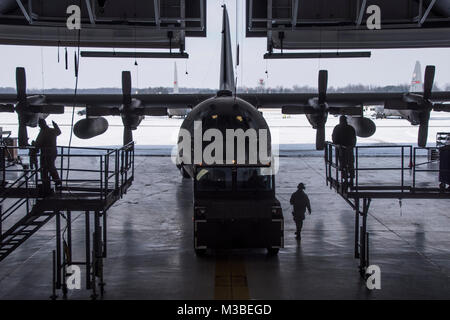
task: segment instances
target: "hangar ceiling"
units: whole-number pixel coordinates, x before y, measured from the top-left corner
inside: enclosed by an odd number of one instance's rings
[[[186,37],[206,37],[206,0],[130,0],[126,1],[108,0],[0,0],[0,44],[33,45],[52,45],[73,46],[77,45],[77,30],[69,30],[66,26],[68,5],[77,4],[81,9],[81,31],[80,36],[81,46],[94,47],[159,48],[166,49],[170,48],[184,51]]]
[[[246,0],[246,33],[247,37],[267,37],[267,49],[269,53],[274,49],[329,49],[395,48],[434,47],[450,47],[450,0],[303,0]],[[381,30],[368,30],[366,22],[369,16],[367,8],[372,5],[376,5],[380,7]]]
[[[251,0],[246,0],[246,37],[260,37],[267,38],[267,49],[269,53],[276,49],[336,49],[381,48],[450,47],[450,0]],[[206,0],[131,0],[127,1],[107,0],[0,0],[0,44],[77,46],[77,32],[66,28],[67,7],[74,3],[80,5],[82,27],[80,43],[84,47],[149,48],[173,49],[184,51],[186,37],[206,37]],[[366,23],[369,16],[366,11],[368,7],[375,4],[381,8],[381,30],[368,30]]]

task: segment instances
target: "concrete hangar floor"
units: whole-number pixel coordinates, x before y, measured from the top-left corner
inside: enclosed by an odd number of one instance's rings
[[[398,200],[374,201],[368,221],[371,238],[371,263],[381,267],[381,290],[368,291],[357,270],[358,261],[353,258],[354,212],[333,190],[325,187],[322,157],[281,157],[280,171],[277,177],[277,195],[282,204],[286,220],[285,246],[276,257],[268,257],[265,250],[242,250],[230,252],[220,252],[199,258],[194,253],[192,241],[192,200],[191,181],[181,179],[169,157],[151,157],[137,156],[136,161],[136,180],[126,196],[109,211],[108,257],[105,262],[106,299],[224,299],[228,298],[273,299],[446,299],[450,298],[450,257],[448,253],[450,242],[448,201],[404,201],[401,216]],[[51,252],[55,246],[53,220],[3,261],[0,271],[0,299],[47,299],[51,293]],[[307,217],[300,246],[294,238],[294,225],[290,215],[289,198],[299,180],[305,182],[313,207],[313,215]],[[74,253],[83,251],[83,215],[73,225]],[[69,291],[69,299],[89,299],[90,292],[85,290]]]
[[[358,260],[353,258],[354,234],[354,212],[336,192],[326,187],[323,154],[311,152],[314,135],[305,117],[295,116],[284,120],[279,113],[264,114],[274,134],[278,134],[281,147],[280,170],[276,178],[277,196],[281,203],[285,217],[285,246],[276,257],[268,257],[265,250],[242,250],[230,252],[220,252],[200,258],[194,254],[192,239],[192,182],[183,180],[169,157],[171,141],[160,137],[176,137],[181,119],[148,118],[135,135],[137,141],[147,140],[153,146],[144,151],[137,146],[135,181],[125,197],[108,211],[108,256],[105,260],[104,274],[106,285],[104,299],[246,299],[450,299],[450,215],[447,200],[404,200],[401,210],[398,200],[374,200],[369,211],[368,224],[371,246],[369,263],[378,265],[381,270],[381,290],[369,291],[358,272]],[[0,299],[48,299],[52,290],[52,251],[55,247],[55,225],[53,219],[0,264]],[[415,141],[417,129],[403,120],[377,120],[378,131],[368,143],[411,143]],[[305,182],[314,213],[306,219],[300,246],[295,239],[289,197],[299,182]],[[84,244],[84,217],[78,212],[73,227],[74,260],[83,258]],[[122,132],[119,119],[114,118],[109,133],[92,140],[92,145],[106,145],[115,137],[120,140]],[[429,141],[433,142],[436,132],[447,131],[450,120],[443,115],[432,115]],[[68,145],[70,116],[54,116],[63,131],[58,143]],[[69,292],[68,299],[89,299],[91,292],[87,290],[74,290]],[[15,117],[2,124],[4,128],[15,130]],[[370,176],[374,183],[383,180],[385,172]],[[338,120],[333,117],[328,120],[327,135]],[[366,158],[365,165],[372,163],[375,158]],[[437,177],[428,177],[429,182]]]

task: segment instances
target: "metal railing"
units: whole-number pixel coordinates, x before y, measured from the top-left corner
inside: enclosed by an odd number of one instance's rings
[[[105,199],[112,193],[118,193],[122,196],[122,186],[128,181],[134,179],[134,143],[132,142],[118,149],[106,148],[101,148],[67,147],[61,146],[58,153],[59,163],[59,171],[62,182],[62,186],[63,190],[71,191],[88,192],[93,196],[98,195],[101,201]],[[98,167],[86,168],[86,163],[79,161],[76,163],[69,163],[70,159],[84,159],[89,159],[91,163],[94,162]],[[77,167],[81,164],[84,167]],[[75,175],[77,177],[70,177]]]
[[[125,190],[124,186],[134,180],[134,143],[132,142],[118,149],[106,148],[88,148],[59,146],[55,164],[62,182],[60,189],[56,191],[62,196],[73,194],[102,201],[111,196],[122,197]],[[0,236],[1,236],[3,222],[15,212],[25,205],[26,213],[29,214],[34,200],[43,198],[47,195],[42,193],[42,180],[39,163],[32,165],[26,161],[30,151],[36,151],[33,147],[21,148],[8,146],[0,148],[1,164],[0,168],[2,180],[0,186]],[[5,155],[5,148],[16,148],[20,155],[20,162],[7,163]],[[6,210],[1,210],[7,206]]]
[[[427,148],[419,147],[415,147],[413,151],[413,160],[414,158],[413,173],[412,188],[417,189],[416,185],[417,179],[417,173],[440,173],[439,164],[440,160],[439,157],[435,159],[436,158],[428,158],[430,151],[437,149],[434,147],[425,147]],[[416,159],[419,157],[424,157],[426,156],[427,161],[417,163]],[[424,151],[425,155],[419,155],[419,153]],[[436,152],[439,152],[438,148]],[[424,166],[428,166],[425,169]]]
[[[410,145],[384,145],[358,146],[350,150],[327,141],[325,150],[326,184],[336,181],[348,191],[350,188],[352,192],[365,191],[379,191],[394,190],[401,193],[406,192],[413,192],[418,190],[431,191],[438,188],[417,188],[417,172],[436,173],[440,172],[438,168],[423,168],[424,165],[437,164],[440,160],[427,160],[427,154],[432,148],[426,148],[414,147]],[[379,172],[397,171],[399,175],[382,176],[385,183],[371,183],[365,184],[360,182],[364,172],[370,171]],[[354,161],[343,161],[339,158],[343,153],[352,154],[354,157]],[[361,166],[361,157],[369,157],[373,160],[370,166]],[[418,162],[420,158],[424,158],[428,161]],[[350,171],[354,171],[354,177],[349,176]],[[398,157],[399,165],[395,165],[395,163]],[[426,154],[420,154],[420,151],[426,151]],[[386,159],[390,162],[386,165]],[[383,152],[376,152],[383,149]],[[413,177],[408,180],[407,177]]]

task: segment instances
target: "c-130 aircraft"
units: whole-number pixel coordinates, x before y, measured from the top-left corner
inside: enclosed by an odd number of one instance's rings
[[[226,91],[232,102],[237,98],[250,104],[256,109],[279,108],[285,114],[305,114],[313,128],[317,130],[316,139],[316,149],[324,149],[325,133],[325,125],[329,114],[348,115],[350,125],[355,127],[358,137],[368,137],[373,135],[376,129],[375,125],[370,119],[363,117],[363,105],[383,105],[387,109],[413,113],[419,124],[418,145],[422,147],[426,145],[429,119],[431,110],[450,112],[450,106],[442,103],[450,100],[450,92],[432,92],[435,69],[434,65],[426,67],[423,92],[387,93],[380,92],[372,93],[327,93],[328,71],[324,70],[319,71],[318,93],[275,94],[259,93],[245,94],[236,92],[233,69],[229,25],[224,23],[224,39],[222,50],[219,95],[224,96]],[[36,127],[38,118],[44,118],[50,114],[64,113],[64,106],[74,106],[86,109],[86,119],[80,120],[86,122],[74,133],[82,138],[91,138],[106,131],[107,122],[99,117],[117,115],[122,117],[124,128],[124,145],[132,140],[132,130],[137,129],[144,116],[154,116],[167,115],[167,109],[194,109],[198,106],[207,107],[203,102],[214,97],[210,94],[131,94],[131,77],[128,71],[122,72],[122,95],[112,94],[80,94],[76,96],[69,94],[26,95],[25,69],[17,67],[16,74],[17,94],[0,94],[0,112],[16,112],[18,116],[19,130],[19,146],[23,147],[27,145],[27,126]],[[226,7],[223,15],[227,15]]]
[[[145,116],[167,116],[167,109],[192,109],[181,125],[181,129],[193,133],[195,123],[200,121],[202,125],[202,134],[209,129],[216,129],[223,132],[227,129],[265,129],[269,132],[268,141],[268,155],[271,156],[270,143],[270,130],[262,114],[257,110],[267,108],[279,108],[285,114],[305,114],[312,126],[316,131],[316,148],[321,151],[325,144],[325,125],[329,114],[346,115],[359,136],[368,137],[374,134],[376,127],[370,119],[363,117],[363,106],[381,104],[393,109],[414,111],[420,119],[418,145],[426,146],[429,116],[431,111],[450,111],[450,106],[442,103],[450,100],[450,92],[431,92],[435,70],[433,66],[426,67],[424,93],[339,93],[327,94],[328,72],[324,70],[319,71],[318,94],[266,94],[262,93],[248,94],[236,93],[229,22],[227,10],[223,5],[223,23],[219,90],[216,95],[206,94],[131,94],[131,76],[129,71],[122,72],[122,95],[110,94],[84,94],[72,95],[50,94],[30,96],[26,94],[25,70],[18,67],[16,73],[17,95],[0,94],[0,112],[17,112],[19,125],[19,147],[28,146],[27,126],[35,127],[39,118],[44,118],[49,114],[64,113],[64,106],[73,106],[86,109],[86,118],[78,121],[74,128],[74,134],[81,138],[92,138],[107,131],[108,123],[104,116],[121,116],[124,128],[123,139],[124,146],[133,140],[132,131],[137,129]],[[199,255],[209,248],[232,247],[266,248],[274,254],[284,245],[283,216],[280,204],[275,195],[275,180],[270,165],[223,164],[206,166],[201,163],[194,164],[181,161],[177,165],[185,177],[194,178],[194,248]]]
[[[318,94],[304,93],[286,94],[252,93],[248,94],[236,93],[229,26],[224,17],[220,80],[218,96],[229,96],[230,104],[234,104],[235,99],[249,103],[256,109],[279,108],[283,114],[305,114],[313,128],[317,130],[316,139],[316,147],[319,151],[324,148],[325,134],[325,126],[328,114],[346,115],[360,137],[369,137],[375,133],[376,126],[370,119],[363,117],[363,105],[384,105],[385,109],[413,113],[419,124],[418,145],[422,147],[426,146],[429,119],[431,110],[450,112],[450,105],[442,103],[450,101],[450,92],[432,92],[435,70],[434,66],[426,66],[423,92],[413,92],[397,93],[387,92],[365,93],[327,93],[328,70],[319,70]],[[0,112],[16,112],[18,116],[19,130],[19,146],[23,147],[28,145],[26,127],[36,127],[39,118],[44,118],[51,114],[64,114],[64,106],[74,106],[86,109],[86,119],[80,120],[86,123],[73,133],[82,138],[92,138],[106,131],[107,122],[99,117],[121,115],[124,127],[123,144],[132,141],[132,131],[137,129],[144,116],[156,116],[167,115],[167,109],[186,109],[207,108],[206,100],[214,97],[210,94],[131,94],[131,77],[129,71],[122,71],[122,95],[114,94],[76,94],[54,94],[26,95],[26,80],[24,68],[17,67],[16,80],[17,94],[0,94]],[[222,13],[228,18],[226,6]]]

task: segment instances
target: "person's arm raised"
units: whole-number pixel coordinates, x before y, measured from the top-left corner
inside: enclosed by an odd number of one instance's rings
[[[61,131],[59,127],[55,121],[52,121],[53,126],[55,130],[56,135],[59,136],[61,133]]]

